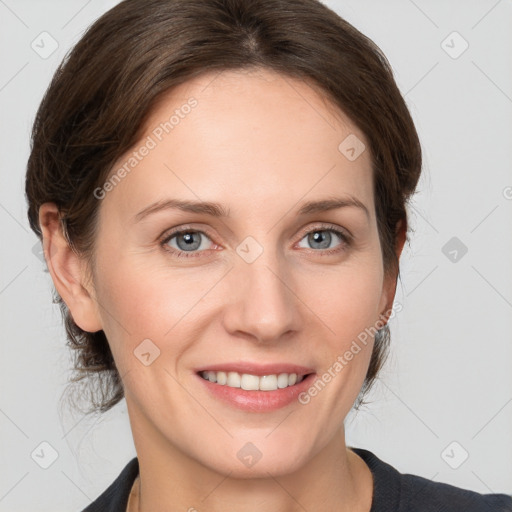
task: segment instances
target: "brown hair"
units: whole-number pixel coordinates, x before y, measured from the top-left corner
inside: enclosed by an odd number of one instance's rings
[[[149,114],[162,94],[204,72],[255,67],[267,68],[290,77],[307,81],[344,112],[366,136],[372,158],[375,205],[385,271],[400,273],[395,252],[397,221],[402,220],[407,227],[406,204],[416,187],[421,171],[421,147],[413,121],[393,77],[392,69],[380,49],[368,38],[318,0],[125,0],[99,18],[87,31],[58,68],[38,110],[32,133],[32,147],[27,167],[26,190],[30,226],[38,237],[42,237],[38,219],[39,207],[46,202],[56,203],[62,215],[63,227],[71,247],[89,261],[93,261],[95,233],[99,203],[93,192],[104,183],[114,163],[137,142]],[[62,299],[55,295],[64,317],[69,346],[76,350],[74,383],[91,376],[99,377],[98,395],[92,394],[92,410],[107,411],[124,397],[124,389],[104,332],[87,333],[76,325]],[[389,343],[389,331],[387,325],[377,333],[369,368],[355,408],[362,403],[386,357]]]

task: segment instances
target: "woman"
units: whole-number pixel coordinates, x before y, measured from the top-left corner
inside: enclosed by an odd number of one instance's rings
[[[26,184],[31,227],[43,240],[48,265],[64,314],[69,341],[76,350],[78,378],[98,373],[106,384],[99,408],[106,411],[125,397],[137,454],[110,487],[85,510],[261,510],[411,511],[450,511],[512,510],[512,498],[502,494],[484,495],[410,475],[403,475],[367,450],[346,446],[343,421],[354,404],[359,405],[375,380],[386,354],[400,255],[407,236],[406,204],[414,191],[421,172],[421,150],[416,130],[384,56],[372,42],[322,4],[313,0],[182,0],[124,1],[104,15],[88,30],[56,74],[37,114]]]

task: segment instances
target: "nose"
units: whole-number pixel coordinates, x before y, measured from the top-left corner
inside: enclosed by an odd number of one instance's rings
[[[241,258],[235,263],[235,267],[230,273],[229,280],[230,296],[226,303],[223,318],[224,328],[233,336],[244,337],[260,344],[271,344],[280,342],[287,335],[294,331],[298,331],[301,327],[302,318],[300,309],[301,303],[294,292],[295,284],[293,273],[288,262],[280,260],[267,249],[253,263],[248,263]]]

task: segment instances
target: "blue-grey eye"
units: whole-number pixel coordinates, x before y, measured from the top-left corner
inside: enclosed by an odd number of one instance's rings
[[[169,237],[167,242],[170,247],[174,249],[188,252],[195,251],[199,249],[205,249],[203,239],[209,240],[204,234],[198,231],[181,231],[183,232],[178,232]],[[176,245],[173,244],[174,241]]]
[[[336,237],[343,242],[344,238],[342,234],[336,230],[330,229],[317,229],[308,233],[302,240],[306,239],[311,248],[316,249],[328,249],[332,248],[331,243],[336,241]],[[299,243],[300,248],[304,246]]]

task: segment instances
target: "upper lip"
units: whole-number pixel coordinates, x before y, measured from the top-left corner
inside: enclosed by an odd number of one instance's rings
[[[294,373],[300,376],[306,375],[314,372],[314,369],[299,365],[284,363],[263,364],[252,362],[229,362],[225,363],[212,364],[195,369],[197,373],[204,371],[215,371],[236,372],[242,374],[248,374],[260,376],[284,373],[290,374]]]

